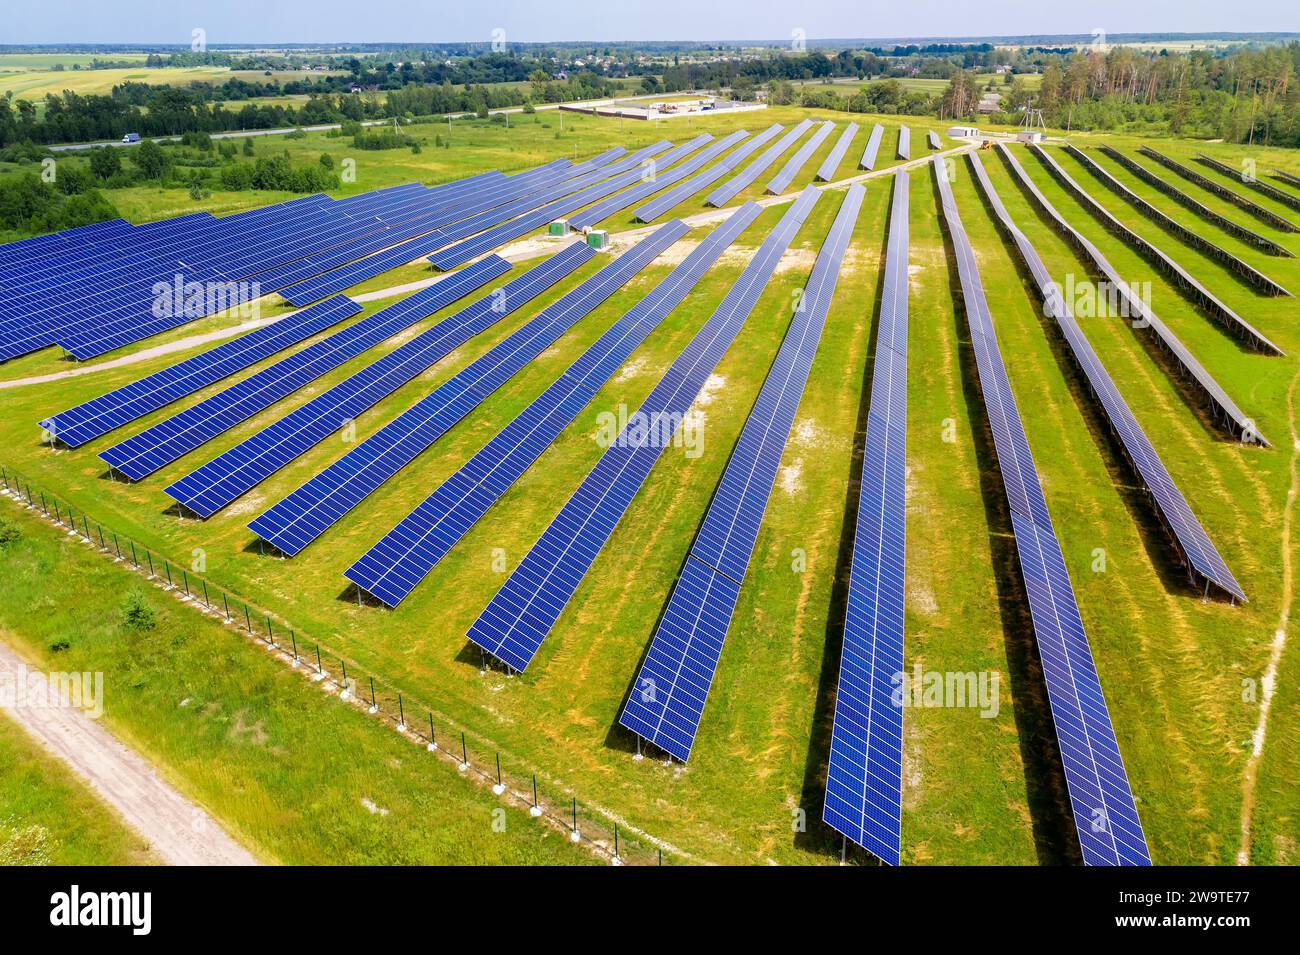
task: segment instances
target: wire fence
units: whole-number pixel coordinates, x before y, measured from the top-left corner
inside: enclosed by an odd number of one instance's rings
[[[328,693],[367,712],[437,758],[455,763],[459,772],[485,786],[505,802],[527,809],[531,817],[568,833],[568,838],[614,864],[664,865],[664,851],[648,843],[643,835],[629,838],[625,827],[582,803],[571,792],[547,793],[534,772],[503,764],[500,753],[486,741],[395,688],[291,626],[231,592],[210,582],[206,577],[105,526],[51,492],[41,489],[15,470],[0,465],[0,480],[6,495],[97,548],[100,553],[138,573],[201,612],[215,616],[277,654],[288,665],[299,670]]]

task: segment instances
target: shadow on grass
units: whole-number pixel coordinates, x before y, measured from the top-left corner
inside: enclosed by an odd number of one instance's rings
[[[1017,555],[993,439],[984,410],[974,352],[969,340],[969,328],[960,319],[956,328],[963,393],[972,417],[970,423],[980,478],[980,492],[989,529],[990,556],[998,594],[999,616],[1002,622],[1005,652],[1025,781],[1026,799],[1038,861],[1045,865],[1082,864],[1082,859],[1066,781]],[[942,230],[952,298],[965,309],[951,236],[945,226]],[[936,208],[942,205],[937,181],[932,179]]]

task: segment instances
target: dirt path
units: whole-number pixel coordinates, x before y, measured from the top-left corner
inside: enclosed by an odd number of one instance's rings
[[[1268,663],[1261,681],[1261,695],[1259,717],[1252,739],[1252,750],[1244,771],[1241,822],[1241,842],[1237,858],[1237,865],[1249,865],[1253,815],[1258,769],[1265,743],[1268,720],[1276,684],[1276,678],[1287,640],[1287,632],[1294,591],[1291,545],[1294,507],[1300,487],[1300,434],[1297,430],[1295,407],[1297,384],[1300,380],[1298,375],[1293,378],[1287,394],[1289,427],[1292,444],[1289,469],[1290,481],[1283,516],[1281,550],[1283,581],[1281,608]]]
[[[257,860],[227,835],[210,816],[163,781],[145,759],[118,740],[82,710],[69,706],[17,706],[6,710],[18,724],[53,755],[64,762],[150,844],[150,848],[168,865],[258,865]],[[36,675],[9,646],[0,641],[0,679],[17,686],[16,681]]]

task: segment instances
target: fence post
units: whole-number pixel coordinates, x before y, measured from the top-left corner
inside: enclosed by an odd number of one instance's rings
[[[466,743],[465,734],[462,730],[461,736],[462,744],[462,762],[459,769],[464,770],[468,769],[469,765],[467,754],[467,748]]]
[[[156,572],[152,560],[151,552],[146,549],[146,555],[149,571],[149,579],[152,579],[156,577]]]
[[[223,591],[222,595],[223,601],[224,616],[227,623],[231,623],[231,616],[229,608],[227,594]]]
[[[248,605],[246,604],[244,605],[246,620],[246,626],[247,632],[251,635],[253,631],[251,625],[251,617],[249,611]]]
[[[298,662],[298,653],[296,645],[296,633],[291,629],[291,639],[293,658],[294,665],[296,666]]]
[[[183,582],[183,586],[187,597],[191,595],[188,587],[188,576],[186,572],[182,569]]]
[[[169,589],[174,589],[174,583],[171,576],[169,562],[164,559],[164,567],[168,582]]]
[[[397,727],[399,731],[404,731],[406,726],[404,716],[404,704],[402,695],[399,691],[399,722]]]
[[[201,580],[205,605],[210,610],[211,608],[207,586],[205,580]]]
[[[437,750],[436,734],[432,715],[431,711],[428,715],[429,728],[430,732],[430,742],[427,748],[431,752]]]
[[[113,536],[117,557],[119,560],[122,559],[122,553],[120,547],[120,543],[117,536],[114,531]]]

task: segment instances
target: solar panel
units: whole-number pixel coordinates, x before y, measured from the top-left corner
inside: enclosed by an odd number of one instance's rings
[[[687,559],[688,568],[674,587],[619,723],[684,762],[688,760],[767,505],[819,343],[845,251],[857,219],[865,189],[855,183],[849,187],[776,358],[738,440]]]
[[[939,151],[942,147],[938,135],[933,131],[929,131],[927,135],[929,148],[934,151]]]
[[[901,169],[895,175],[867,423],[842,648],[823,807],[824,822],[886,862],[897,866],[901,860],[902,753],[903,710],[897,698],[897,674],[904,672],[904,624],[905,578],[909,196],[910,175]]]
[[[1198,162],[1224,175],[1232,178],[1249,188],[1294,209],[1300,210],[1300,198],[1286,191],[1271,185],[1246,172],[1244,168],[1235,168],[1204,154],[1199,154],[1194,158]]]
[[[1160,249],[1131,230],[1076,182],[1053,157],[1032,143],[1029,148],[1058,180],[1111,232],[1117,235],[1173,280],[1176,285],[1211,318],[1242,339],[1252,348],[1277,355],[1284,354],[1281,349],[1264,336]]]
[[[1279,169],[1274,169],[1270,175],[1275,179],[1293,186],[1300,186],[1300,177]]]
[[[859,128],[856,123],[850,122],[819,169],[815,178],[820,181],[828,181],[832,180],[850,145]]]
[[[833,130],[835,123],[826,120],[787,162],[773,179],[765,186],[765,191],[770,194],[780,194],[788,187],[810,157]]]
[[[905,126],[900,126],[896,153],[899,160],[905,161],[910,160],[910,129]]]
[[[100,453],[99,457],[117,471],[136,481],[195,449],[231,427],[270,406],[316,378],[493,280],[510,269],[510,264],[495,256],[468,268],[375,313],[300,350],[166,420]]]
[[[1040,289],[1047,312],[1060,326],[1078,368],[1082,371],[1120,442],[1129,461],[1151,496],[1151,500],[1185,564],[1196,579],[1212,584],[1235,599],[1245,600],[1244,593],[1188,504],[1161,459],[1091,346],[1037,252],[1012,220],[977,156],[972,153],[968,157],[977,181],[1002,227],[1012,239]]]
[[[1139,152],[1153,159],[1183,178],[1213,193],[1279,230],[1292,233],[1300,232],[1300,227],[1283,217],[1260,205],[1219,183],[1160,153],[1148,146],[1144,145],[1138,147]]]
[[[716,207],[723,206],[755,181],[768,167],[808,130],[814,125],[811,120],[805,119],[789,131],[738,174],[718,188],[706,198],[706,204]]]
[[[707,379],[750,315],[782,256],[821,194],[810,186],[795,201],[752,258],[702,329],[695,335],[637,411],[635,432],[625,427],[468,631],[471,641],[518,670],[525,669],[672,437],[658,432],[677,429]]]
[[[1100,250],[1069,223],[1041,192],[1006,146],[998,143],[998,150],[1026,191],[1053,221],[1058,229],[1077,249],[1088,257],[1111,284],[1130,316],[1138,317],[1130,323],[1139,330],[1148,329],[1194,382],[1213,409],[1216,423],[1247,441],[1251,441],[1267,446],[1268,442],[1258,430],[1253,420],[1247,417],[1188,349],[1131,287],[1126,283]]]
[[[875,124],[870,134],[862,157],[859,163],[860,168],[866,170],[874,170],[878,152],[884,134],[884,126],[880,124]]]
[[[355,418],[372,405],[435,364],[453,350],[512,314],[597,254],[584,244],[574,243],[540,265],[419,334],[386,355],[205,464],[165,490],[190,510],[206,516],[219,510]]]
[[[358,313],[363,307],[344,296],[337,296],[309,308],[284,316],[267,325],[53,416],[41,422],[41,427],[69,447],[78,447],[121,426],[218,381]]]
[[[1150,857],[1073,590],[1001,355],[972,247],[961,222],[941,157],[932,160],[940,188],[942,213],[956,253],[958,272],[980,383],[1011,518],[1017,555],[1029,602],[1033,626],[1083,859],[1088,865],[1150,865]]]
[[[724,176],[752,153],[775,137],[784,127],[780,124],[774,124],[766,130],[745,142],[716,164],[655,198],[634,212],[634,218],[640,222],[649,223]]]
[[[1098,146],[1105,154],[1142,180],[1167,196],[1175,200],[1201,218],[1248,244],[1256,246],[1268,255],[1288,257],[1294,257],[1294,253],[1275,242],[1243,226],[1211,209],[1192,197],[1184,190],[1165,180],[1137,162],[1131,157],[1108,145]]]
[[[399,604],[460,539],[555,440],[638,347],[695,286],[709,268],[763,210],[755,203],[746,203],[698,245],[658,286],[619,319],[532,403],[345,572],[347,578],[391,607]]]
[[[652,233],[484,354],[359,445],[249,524],[254,532],[287,554],[294,555],[431,445],[507,381],[690,230],[685,224],[675,219]]]

